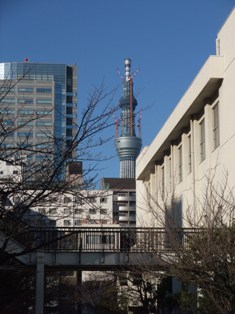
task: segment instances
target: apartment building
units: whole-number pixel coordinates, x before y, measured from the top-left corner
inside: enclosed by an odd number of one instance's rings
[[[210,198],[212,183],[214,191],[222,192],[223,186],[225,194],[230,193],[235,186],[235,179],[234,175],[235,169],[235,109],[234,105],[235,93],[234,83],[235,77],[235,10],[233,10],[218,34],[216,41],[216,54],[209,57],[157,135],[151,144],[143,149],[137,160],[136,167],[137,189],[137,225],[163,226],[167,220],[166,212],[170,211],[177,226],[187,226],[186,218],[189,213],[194,217],[203,217],[203,210],[205,210],[205,200]]]
[[[16,163],[13,159],[10,161],[0,161],[0,185],[3,190],[8,191],[8,204],[5,210],[15,211],[16,209],[18,214],[24,213],[24,219],[35,226],[50,227],[48,226],[61,227],[75,227],[85,225],[85,226],[100,225],[108,225],[113,224],[113,191],[72,189],[68,191],[45,190],[41,196],[41,189],[32,190],[32,189],[23,188],[22,182],[24,165]],[[80,172],[79,170],[77,176],[80,181]],[[77,163],[71,167],[77,169]],[[73,177],[73,182],[76,181]]]
[[[82,190],[78,192],[54,193],[47,196],[40,201],[39,201],[26,212],[25,219],[29,220],[33,225],[38,226],[71,227],[102,225],[106,226],[114,223],[113,222],[112,204],[113,200],[112,194],[97,190],[89,191]],[[14,200],[14,206],[17,206],[17,194]],[[22,198],[18,201],[22,202]]]
[[[134,178],[101,178],[101,189],[106,193],[112,195],[113,203],[112,202],[113,218],[113,223],[118,224],[123,227],[136,227],[136,186]]]
[[[7,161],[0,161],[0,182],[2,183],[14,180],[14,182],[21,182],[22,178],[22,167],[20,164],[16,164],[14,161],[14,159]]]

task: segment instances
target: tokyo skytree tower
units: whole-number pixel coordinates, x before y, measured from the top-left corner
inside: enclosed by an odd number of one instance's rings
[[[131,64],[131,59],[124,59],[125,69],[125,77],[123,81],[123,94],[119,102],[119,104],[121,111],[121,117],[119,122],[116,122],[116,135],[115,144],[116,148],[120,161],[120,178],[135,178],[135,165],[136,159],[140,151],[142,144],[142,140],[140,136],[136,136],[135,127],[135,110],[137,105],[137,101],[133,94],[133,77],[130,72]],[[118,127],[120,123],[120,136],[118,133]],[[139,119],[138,127],[140,132],[140,121]]]

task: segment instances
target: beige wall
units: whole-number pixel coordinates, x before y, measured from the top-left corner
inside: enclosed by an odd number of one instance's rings
[[[208,181],[214,182],[217,189],[227,179],[230,188],[235,188],[235,135],[235,90],[234,86],[235,76],[235,9],[231,14],[218,34],[217,43],[217,56],[210,56],[176,107],[149,147],[144,148],[136,162],[137,188],[137,224],[158,226],[160,221],[164,221],[164,217],[158,218],[165,213],[163,209],[172,205],[172,198],[181,203],[184,219],[190,211],[194,217],[202,214],[204,198]],[[216,105],[218,105],[219,119],[219,139],[220,143],[218,147],[214,148],[214,118]],[[203,121],[205,128],[205,159],[201,160],[201,133]],[[191,162],[189,162],[189,136],[191,140]],[[182,162],[180,162],[180,148],[182,153]],[[187,225],[186,220],[183,219],[183,225]],[[178,179],[182,171],[182,180]]]

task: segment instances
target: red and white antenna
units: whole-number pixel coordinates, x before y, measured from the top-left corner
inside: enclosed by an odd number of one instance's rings
[[[125,68],[125,77],[126,81],[130,81],[131,79],[133,80],[135,76],[136,76],[139,71],[138,67],[131,75],[130,68],[131,70],[131,59],[128,58],[124,60]]]
[[[118,68],[116,69],[122,81],[126,80],[125,79],[125,78],[122,74],[120,69]]]
[[[139,69],[135,70],[135,72],[131,74],[131,60],[130,58],[126,58],[125,60],[124,58],[125,73],[125,77],[123,77],[120,70],[118,68],[117,70],[120,76],[123,81],[126,81],[129,86],[129,102],[130,106],[129,111],[130,109],[129,122],[130,134],[132,137],[133,133],[133,93],[133,80],[139,71]]]
[[[136,75],[138,74],[139,70],[139,68],[136,69],[132,74],[130,73],[131,63],[131,59],[128,58],[124,60],[125,66],[125,78],[118,67],[117,69],[116,69],[122,81],[127,80],[125,81],[129,81],[131,79],[133,80]]]
[[[131,137],[133,134],[133,77],[130,73],[131,65],[131,59],[127,58],[124,60],[125,68],[125,76],[126,82],[129,82],[129,88],[130,96],[129,94],[130,100],[130,117],[129,121],[130,133]]]
[[[138,122],[137,126],[138,130],[138,136],[140,139],[142,135],[141,134],[141,126],[142,114],[142,110],[143,112],[142,107],[140,110]]]

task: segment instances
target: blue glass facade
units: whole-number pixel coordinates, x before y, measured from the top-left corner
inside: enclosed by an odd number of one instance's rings
[[[16,108],[6,108],[2,105],[0,109],[2,114],[4,110],[15,112],[14,109],[20,113],[29,115],[35,113],[39,115],[47,115],[51,110],[51,120],[43,122],[48,126],[53,124],[53,135],[55,138],[69,146],[77,129],[77,66],[68,66],[64,64],[35,63],[27,62],[18,63],[16,62],[10,62],[8,63],[0,63],[0,80],[11,80],[15,82],[14,90],[17,90],[15,98],[11,95],[4,98],[4,103],[15,104]],[[34,104],[33,109],[29,106]],[[52,86],[42,86],[50,84]],[[39,124],[35,122],[35,127]],[[22,120],[18,122],[22,124]],[[29,83],[27,87],[27,82]]]

